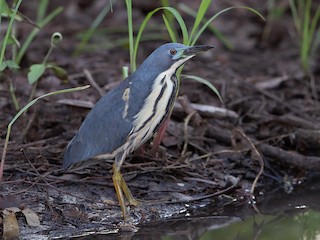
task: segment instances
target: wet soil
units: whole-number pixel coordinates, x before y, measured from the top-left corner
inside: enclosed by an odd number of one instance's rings
[[[277,187],[286,193],[293,193],[297,184],[307,187],[310,177],[318,174],[320,169],[320,148],[319,59],[315,53],[311,73],[307,76],[301,71],[298,44],[288,5],[284,4],[285,12],[281,20],[264,22],[252,13],[242,10],[230,11],[214,21],[213,26],[220,30],[233,45],[233,50],[228,49],[209,30],[203,34],[198,43],[216,46],[215,50],[198,56],[186,64],[182,73],[200,76],[211,82],[220,92],[223,102],[205,85],[183,78],[178,99],[161,145],[156,154],[151,154],[152,141],[128,157],[122,168],[122,172],[131,190],[140,202],[138,207],[128,207],[132,220],[132,225],[123,224],[121,212],[114,192],[111,175],[112,161],[108,161],[77,171],[61,171],[61,164],[66,145],[76,132],[89,110],[100,97],[122,80],[121,70],[123,66],[129,66],[129,59],[126,28],[126,12],[124,3],[119,1],[114,4],[112,13],[107,16],[83,53],[75,57],[71,56],[81,40],[81,35],[90,25],[105,1],[74,1],[64,3],[64,12],[41,30],[24,57],[19,71],[2,73],[0,83],[0,148],[2,153],[8,123],[16,113],[9,89],[11,80],[21,108],[27,103],[32,90],[27,80],[28,66],[42,61],[49,47],[51,34],[55,31],[61,32],[64,38],[63,43],[53,51],[49,59],[65,69],[68,74],[68,81],[62,81],[48,70],[36,87],[36,97],[51,91],[95,83],[91,88],[83,91],[53,96],[37,103],[17,121],[12,130],[5,162],[4,178],[0,188],[0,209],[9,207],[30,208],[39,216],[41,224],[36,228],[29,227],[22,215],[18,217],[22,237],[32,239],[36,236],[62,237],[91,232],[135,231],[136,224],[154,222],[179,216],[207,206],[218,214],[236,201],[238,205],[247,206],[258,201],[263,202],[264,194]],[[139,64],[157,47],[169,40],[160,15],[151,20],[146,39],[140,44],[138,59]],[[226,7],[234,5],[247,5],[268,16],[267,6],[247,1],[220,1],[210,7],[209,16]],[[134,4],[134,24],[138,27],[148,11],[156,7],[143,4]],[[24,39],[33,27],[27,23],[16,24],[19,38]],[[35,19],[33,3],[23,3],[20,11],[31,19]],[[60,1],[50,1],[50,10],[62,5]],[[184,13],[185,22],[191,27],[192,18]],[[196,10],[194,1],[185,1]],[[88,71],[92,75],[93,81],[88,76]]]

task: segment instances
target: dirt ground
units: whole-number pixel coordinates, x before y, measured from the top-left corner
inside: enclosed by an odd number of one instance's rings
[[[111,176],[112,160],[77,171],[65,172],[61,170],[62,159],[67,143],[76,132],[90,108],[100,97],[100,92],[106,92],[122,80],[122,66],[129,66],[129,56],[126,27],[126,10],[123,1],[117,1],[113,6],[113,13],[108,14],[84,52],[76,57],[71,56],[81,39],[81,33],[87,29],[106,1],[67,1],[63,3],[64,11],[47,26],[41,30],[24,57],[19,71],[2,73],[0,81],[0,150],[2,154],[8,124],[16,113],[9,90],[9,78],[12,82],[21,108],[27,103],[32,89],[27,80],[28,66],[42,61],[50,45],[50,35],[56,31],[62,32],[63,44],[54,50],[49,60],[67,70],[69,81],[61,81],[52,72],[47,71],[37,86],[36,97],[55,90],[92,84],[88,79],[85,70],[91,74],[97,86],[83,91],[54,96],[40,101],[18,120],[13,126],[5,162],[4,178],[0,188],[0,210],[12,207],[32,209],[40,219],[40,226],[30,227],[20,212],[17,216],[22,236],[41,236],[61,237],[90,232],[129,230],[138,224],[176,217],[192,209],[197,209],[208,205],[215,206],[217,214],[223,211],[223,206],[231,204],[242,205],[263,201],[264,194],[272,189],[281,188],[288,193],[294,192],[297,184],[304,185],[320,171],[320,152],[319,52],[313,62],[311,76],[306,77],[301,70],[299,59],[299,48],[287,1],[280,1],[286,11],[278,21],[263,21],[247,10],[232,10],[218,17],[213,23],[233,45],[233,50],[228,49],[208,30],[201,37],[197,44],[216,45],[215,50],[198,56],[186,64],[183,73],[200,76],[210,81],[220,92],[223,102],[206,86],[192,80],[182,79],[179,97],[160,148],[156,154],[151,154],[152,141],[144,146],[144,151],[137,151],[128,157],[122,168],[122,172],[131,190],[141,203],[138,207],[129,209],[133,222],[133,226],[122,225],[121,211],[115,196]],[[140,45],[138,59],[139,64],[156,48],[169,40],[160,13],[150,22],[146,37]],[[268,16],[267,6],[249,1],[214,1],[209,11],[208,17],[227,6],[246,5],[254,8],[264,16]],[[149,11],[158,6],[155,0],[154,4],[133,3],[134,26],[138,26]],[[35,3],[24,1],[20,11],[31,19],[35,19]],[[16,30],[19,39],[24,39],[33,27],[27,23],[19,23]],[[61,5],[61,1],[50,1],[51,11]],[[189,15],[182,14],[190,29],[193,19]],[[196,1],[183,1],[196,10]],[[219,108],[213,111],[212,106]]]

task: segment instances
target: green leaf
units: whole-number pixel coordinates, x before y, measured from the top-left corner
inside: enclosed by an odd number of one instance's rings
[[[1,2],[1,8],[2,6],[0,14],[3,16],[8,16],[10,13],[10,9],[6,1],[4,0],[0,0]]]
[[[5,60],[7,61],[3,61],[0,66],[0,71],[4,71],[6,68],[13,69],[18,69],[20,68],[14,61],[10,60]]]
[[[0,72],[4,71],[7,67],[7,63],[8,62],[4,61],[0,64]]]
[[[201,83],[207,86],[208,87],[217,95],[221,102],[223,102],[223,101],[219,92],[217,89],[212,83],[205,79],[198,76],[190,75],[180,75],[183,77],[187,79],[191,79]]]
[[[13,17],[14,19],[18,21],[22,21],[23,19],[23,18],[19,12],[15,13],[14,14],[14,10],[11,9],[5,0],[0,0],[2,2],[2,6],[1,13],[0,11],[1,16],[9,18]]]
[[[13,69],[19,69],[20,67],[12,60],[8,60],[6,61],[8,68]]]
[[[19,8],[21,4],[22,0],[18,0],[15,6],[15,8],[11,17],[9,23],[7,27],[7,30],[4,39],[2,41],[3,43],[1,47],[0,58],[0,63],[2,63],[4,58],[7,44],[9,36],[11,35],[11,29],[12,29],[15,18],[16,15]],[[2,3],[1,6],[3,7]],[[0,18],[1,20],[1,16]]]
[[[20,43],[16,38],[16,37],[12,35],[10,36],[9,36],[8,40],[7,45],[17,45],[15,46],[20,47]]]
[[[47,67],[43,64],[35,64],[31,66],[28,74],[28,80],[29,84],[32,84],[36,82],[43,74],[46,68]]]
[[[61,80],[67,82],[68,80],[68,75],[66,71],[66,70],[59,66],[55,65],[48,65],[47,68],[50,68],[52,70],[56,77],[57,77]]]

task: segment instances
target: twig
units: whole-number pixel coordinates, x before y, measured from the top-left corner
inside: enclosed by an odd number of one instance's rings
[[[36,173],[39,178],[40,176],[40,179],[50,186],[51,184],[50,185],[44,177],[46,175],[50,174],[50,172],[46,172],[43,177],[42,173],[41,175],[39,172],[31,162],[29,158],[27,156],[24,150],[25,149],[20,149],[20,150],[22,153],[24,157],[28,162],[29,164]]]
[[[90,109],[94,107],[94,104],[92,102],[83,100],[71,99],[61,99],[57,101],[58,103],[67,105],[77,107],[85,108]]]
[[[192,103],[190,104],[193,109],[199,112],[199,114],[206,117],[223,118],[229,117],[230,118],[238,118],[239,116],[236,112],[227,109],[214,106],[201,104]],[[183,109],[182,105],[178,102],[175,102],[174,105],[174,111],[179,112],[184,111],[181,109]]]
[[[191,181],[195,181],[209,184],[210,185],[214,185],[214,186],[218,185],[218,183],[211,180],[201,178],[191,177],[184,177],[184,180]]]
[[[220,191],[218,191],[214,193],[203,196],[197,197],[195,197],[191,199],[185,199],[174,201],[160,201],[144,202],[145,205],[149,205],[164,204],[171,204],[184,203],[188,203],[196,201],[198,201],[210,198],[217,196],[218,196],[227,192],[228,192],[233,189],[237,187],[237,185],[233,185],[229,187]]]
[[[255,145],[250,138],[246,135],[242,129],[238,128],[236,128],[236,131],[250,144],[250,148],[253,152],[260,164],[260,169],[253,182],[251,188],[250,192],[253,196],[258,181],[262,174],[263,174],[264,170],[264,162],[260,154]]]
[[[105,95],[105,93],[104,92],[96,82],[89,71],[90,70],[84,69],[83,71],[85,76],[90,83],[93,87],[96,91],[97,89],[97,91],[101,97]]]
[[[11,192],[10,195],[18,195],[28,191],[29,190],[36,185],[37,185],[40,180],[40,178],[39,178],[34,182],[29,182],[24,180],[23,182],[26,183],[30,183],[30,186],[25,189],[15,192]]]
[[[186,154],[188,143],[188,125],[192,116],[197,112],[194,111],[192,112],[185,118],[184,123],[184,144],[183,149],[181,153],[181,156],[184,156]]]

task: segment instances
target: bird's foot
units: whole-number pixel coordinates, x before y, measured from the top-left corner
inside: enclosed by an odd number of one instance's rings
[[[141,203],[133,197],[128,199],[129,205],[137,207],[135,206],[137,206]]]

